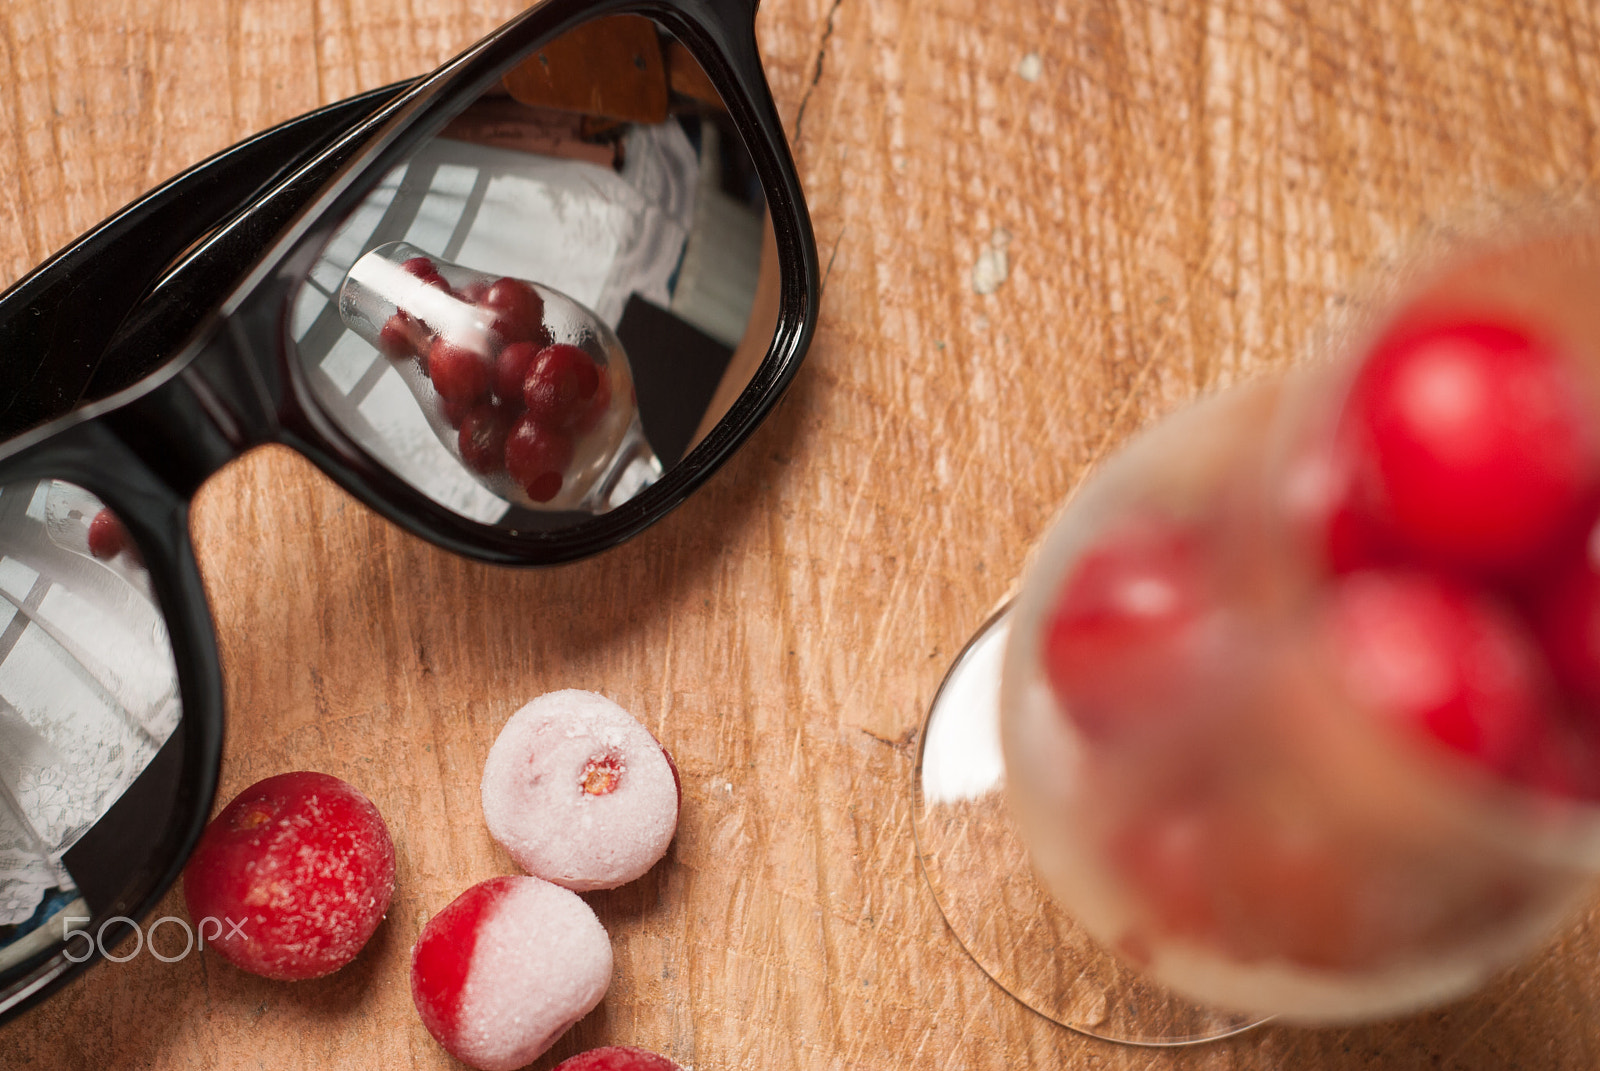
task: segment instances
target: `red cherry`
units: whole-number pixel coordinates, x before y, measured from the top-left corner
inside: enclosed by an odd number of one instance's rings
[[[109,508],[101,508],[95,515],[89,525],[87,541],[89,550],[93,557],[103,560],[113,558],[128,546],[129,538],[125,527]]]
[[[511,343],[502,348],[496,359],[494,378],[495,395],[504,403],[524,407],[523,390],[528,372],[539,352],[540,347],[531,342],[522,341]]]
[[[474,280],[464,285],[457,293],[461,300],[471,304],[476,304],[480,303],[488,290],[488,285],[480,280]]]
[[[682,1071],[681,1067],[669,1059],[647,1050],[624,1046],[608,1046],[587,1051],[569,1058],[556,1066],[555,1071]]]
[[[1369,570],[1351,574],[1334,583],[1327,609],[1331,655],[1340,681],[1355,702],[1411,732],[1422,734],[1502,775],[1521,779],[1533,748],[1552,723],[1541,661],[1529,636],[1511,614],[1463,585],[1423,572]]]
[[[1088,736],[1101,737],[1157,717],[1188,689],[1185,669],[1194,663],[1200,625],[1211,605],[1203,575],[1203,554],[1194,536],[1158,518],[1142,518],[1108,531],[1095,546],[1080,557],[1065,580],[1044,629],[1044,660],[1047,677],[1062,707]]]
[[[588,415],[599,388],[601,377],[593,360],[581,348],[568,344],[556,344],[544,348],[538,353],[529,369],[524,383],[523,400],[531,416],[553,427],[566,429],[576,426]]]
[[[507,414],[500,408],[486,403],[480,403],[465,414],[459,425],[458,446],[463,461],[472,471],[486,475],[499,471],[504,463],[505,447],[511,422]]]
[[[658,739],[657,743],[665,757],[672,774],[676,791],[677,801],[680,812],[682,808],[682,795],[681,777],[675,761],[670,751],[660,744]]]
[[[1516,573],[1532,563],[1572,519],[1600,475],[1600,467],[1566,354],[1516,327],[1472,320],[1464,323],[1398,330],[1378,344],[1354,383],[1340,433],[1352,456],[1352,508],[1377,530],[1388,533],[1424,563],[1490,574]]]
[[[426,923],[413,949],[410,979],[414,1003],[426,1028],[453,1053],[458,1046],[452,1044],[460,1033],[461,1003],[472,952],[478,940],[481,923],[497,903],[505,898],[522,879],[514,876],[502,876],[481,882],[465,891]]]
[[[505,462],[508,476],[536,502],[546,502],[555,497],[561,489],[564,470],[572,462],[573,446],[571,439],[563,432],[540,423],[529,414],[524,414],[515,423],[506,441]]]
[[[484,356],[474,350],[441,337],[435,340],[429,351],[428,362],[428,373],[435,389],[447,402],[473,403],[483,399],[488,392],[490,376],[490,363]]]
[[[509,342],[527,341],[548,345],[549,337],[543,323],[544,302],[542,296],[528,284],[513,278],[501,278],[490,285],[481,298],[481,307],[494,313],[493,330]]]
[[[184,872],[184,892],[191,920],[199,927],[205,919],[216,919],[222,930],[213,947],[236,967],[280,981],[313,978],[334,972],[354,958],[381,922],[394,889],[395,847],[378,811],[364,795],[340,779],[322,773],[294,772],[268,778],[246,789],[210,822]]]
[[[468,1066],[489,1071],[507,1071],[528,1066],[601,1001],[612,975],[613,957],[609,939],[594,912],[575,893],[531,876],[500,876],[469,888],[422,926],[412,953],[410,978],[412,997],[423,1024],[444,1049]]]

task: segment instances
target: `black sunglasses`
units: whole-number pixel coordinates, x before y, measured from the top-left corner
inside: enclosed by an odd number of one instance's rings
[[[211,809],[220,759],[223,693],[215,640],[186,525],[190,498],[209,475],[254,445],[278,441],[299,450],[359,499],[409,531],[478,561],[518,565],[556,564],[607,549],[659,519],[707,479],[770,411],[802,361],[815,322],[819,271],[806,206],[756,52],[753,0],[546,0],[428,76],[333,104],[238,144],[187,171],[98,226],[0,296],[0,365],[13,392],[0,405],[0,626],[0,1022],[26,1008],[126,940],[176,878]]]

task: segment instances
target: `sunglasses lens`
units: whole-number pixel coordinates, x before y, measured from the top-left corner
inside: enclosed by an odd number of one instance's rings
[[[534,52],[377,183],[331,238],[293,299],[291,333],[305,377],[327,414],[374,458],[423,494],[470,519],[520,530],[555,530],[614,508],[657,480],[715,426],[765,358],[776,328],[779,269],[761,184],[721,97],[692,53],[660,26],[643,16],[612,16],[587,23]]]
[[[78,929],[76,945],[92,941],[96,919],[128,909],[126,899],[167,828],[177,793],[181,703],[171,645],[138,551],[115,516],[84,488],[49,480],[0,487],[0,998],[16,970]]]

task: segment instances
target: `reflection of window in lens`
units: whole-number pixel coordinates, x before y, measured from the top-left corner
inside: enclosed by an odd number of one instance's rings
[[[685,48],[642,16],[618,16],[588,23],[532,55],[379,183],[329,243],[293,305],[292,328],[312,389],[348,434],[424,493],[469,518],[511,526],[551,527],[466,470],[455,437],[423,375],[408,376],[342,323],[337,309],[340,280],[367,251],[399,240],[467,270],[524,279],[561,292],[589,310],[619,337],[630,365],[643,435],[661,466],[670,466],[692,446],[748,380],[759,361],[732,361],[736,350],[764,349],[772,334],[753,344],[748,336],[759,280],[777,270],[762,254],[766,215],[761,184],[713,86]]]
[[[87,916],[100,888],[117,889],[128,874],[78,873],[73,849],[95,835],[168,742],[179,724],[180,700],[169,640],[141,561],[117,519],[90,493],[59,480],[0,488],[0,969],[20,961],[62,939],[58,917]]]

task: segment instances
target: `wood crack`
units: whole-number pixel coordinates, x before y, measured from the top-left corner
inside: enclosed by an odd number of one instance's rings
[[[815,59],[812,77],[801,99],[797,112],[795,127],[794,143],[797,148],[801,141],[803,121],[810,98],[822,77],[827,47],[835,28],[835,19],[843,0],[834,0],[825,21],[824,28]]]

